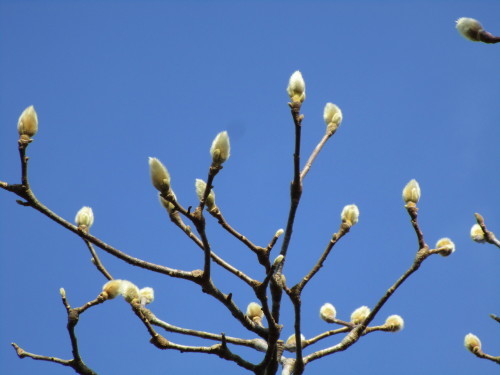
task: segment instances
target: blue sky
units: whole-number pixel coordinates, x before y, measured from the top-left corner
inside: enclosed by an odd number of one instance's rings
[[[476,212],[483,214],[490,229],[500,234],[499,194],[500,46],[468,42],[455,31],[454,20],[463,16],[478,18],[489,31],[500,35],[499,1],[480,1],[164,2],[0,1],[0,181],[19,183],[16,122],[24,107],[34,104],[39,118],[39,131],[29,148],[31,185],[39,200],[69,221],[84,204],[92,207],[96,216],[92,234],[136,257],[188,271],[202,267],[203,254],[169,221],[150,183],[147,157],[156,156],[168,167],[177,196],[184,206],[195,205],[194,178],[206,178],[210,162],[209,147],[217,132],[228,130],[233,153],[214,183],[218,206],[231,224],[255,242],[265,246],[277,229],[285,227],[289,202],[288,189],[292,174],[293,125],[287,104],[286,85],[293,71],[300,69],[307,84],[307,98],[303,106],[303,163],[324,132],[322,113],[326,101],[341,107],[345,119],[308,174],[284,273],[293,285],[310,269],[338,227],[340,212],[345,204],[356,203],[361,211],[360,221],[338,245],[316,278],[305,289],[303,299],[303,328],[306,338],[332,328],[317,317],[320,306],[327,301],[335,304],[339,318],[347,320],[354,309],[362,305],[373,306],[393,282],[410,266],[418,245],[401,199],[401,190],[412,177],[421,183],[420,220],[427,243],[432,246],[440,237],[452,237],[458,250],[449,258],[430,257],[384,307],[373,323],[383,323],[391,313],[403,316],[406,328],[397,334],[373,333],[345,352],[311,363],[306,373],[465,374],[493,374],[497,366],[473,356],[463,348],[463,337],[471,331],[481,338],[485,352],[499,355],[499,327],[487,314],[499,312],[498,248],[473,243],[468,236]],[[4,300],[0,322],[0,372],[12,374],[69,374],[73,370],[54,364],[18,359],[9,343],[14,342],[33,353],[71,358],[65,311],[57,291],[63,286],[73,307],[95,298],[106,281],[90,262],[90,254],[81,240],[33,210],[17,205],[12,194],[0,191],[0,286]],[[116,299],[87,311],[76,328],[85,363],[101,374],[142,374],[245,373],[233,364],[211,356],[160,351],[148,343],[148,334],[124,301]],[[253,339],[223,307],[189,283],[134,268],[100,251],[101,258],[113,276],[155,288],[154,313],[173,325]],[[252,253],[224,233],[214,220],[208,220],[208,234],[218,254],[259,280],[264,276]],[[255,299],[249,289],[214,266],[214,282],[243,309]],[[284,339],[292,333],[292,307],[286,301],[282,318]],[[202,341],[166,333],[172,341],[188,345],[209,345]],[[305,353],[338,343],[335,337],[307,349]],[[257,362],[260,357],[238,348],[234,351]]]

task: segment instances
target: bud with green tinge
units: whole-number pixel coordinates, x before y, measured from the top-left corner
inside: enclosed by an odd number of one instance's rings
[[[137,286],[131,282],[126,280],[122,280],[122,282],[120,286],[120,293],[124,298],[127,302],[131,302],[136,299],[139,299],[139,290]]]
[[[200,179],[196,179],[195,185],[198,198],[201,202],[205,193],[207,187],[206,183],[202,180]],[[213,190],[214,189],[211,189],[209,194],[206,199],[205,204],[208,210],[210,210],[216,207],[215,202],[215,194]]]
[[[325,303],[320,309],[320,318],[326,322],[331,323],[333,323],[336,317],[336,311],[335,307],[331,304],[329,303]]]
[[[20,136],[26,136],[30,138],[36,134],[38,130],[38,121],[37,114],[33,106],[28,106],[22,113],[19,118],[17,128]]]
[[[420,187],[418,183],[415,179],[411,179],[404,188],[402,194],[403,199],[407,204],[410,203],[417,204],[421,196],[421,192]]]
[[[452,254],[455,250],[455,244],[448,238],[442,238],[436,242],[436,249],[438,249],[442,248],[442,250],[438,253],[443,256],[448,256]]]
[[[145,306],[147,304],[149,304],[154,301],[154,289],[150,287],[146,287],[139,290],[139,295],[140,301],[142,306]]]
[[[358,222],[359,216],[359,211],[358,207],[354,204],[350,204],[352,205],[346,205],[343,209],[341,213],[341,219],[342,221],[350,226],[354,225]]]
[[[484,30],[480,22],[472,18],[461,17],[456,22],[456,27],[460,34],[465,38],[472,41],[481,41],[480,37],[480,33]]]
[[[351,314],[351,323],[356,324],[358,324],[362,322],[367,318],[370,313],[371,309],[366,306],[362,306],[358,308]]]
[[[464,341],[464,345],[467,349],[468,350],[473,353],[478,353],[476,352],[481,351],[481,342],[479,338],[473,334],[471,333],[470,333],[465,336]]]
[[[161,196],[161,193],[158,193],[159,201],[162,206],[166,209],[169,214],[171,214],[174,212],[175,208],[174,204],[168,201]],[[172,190],[170,190],[169,194],[172,194],[174,198],[175,201],[176,199],[176,197]]]
[[[154,187],[160,192],[167,192],[170,188],[170,176],[166,168],[157,158],[149,157],[149,163],[151,180]]]
[[[292,101],[293,102],[298,102],[302,103],[305,99],[305,82],[300,71],[297,70],[291,75],[287,89],[288,94]]]
[[[210,149],[210,153],[212,157],[213,165],[219,166],[225,162],[229,158],[230,154],[230,146],[229,137],[227,131],[223,131],[218,134],[213,141]]]
[[[339,107],[332,103],[327,103],[324,108],[324,112],[323,117],[325,122],[327,126],[327,131],[332,132],[336,130],[342,121],[342,112]]]
[[[78,227],[83,227],[87,228],[87,229],[91,227],[94,221],[94,217],[92,209],[89,207],[83,206],[77,213],[75,217],[75,221]]]

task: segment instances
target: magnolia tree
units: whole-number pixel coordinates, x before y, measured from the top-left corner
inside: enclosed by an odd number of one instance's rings
[[[186,271],[136,258],[104,242],[91,233],[94,217],[91,207],[84,207],[77,212],[74,224],[58,215],[37,199],[29,180],[27,150],[38,130],[38,118],[33,106],[28,107],[18,119],[18,146],[21,163],[21,182],[17,184],[0,182],[1,188],[20,197],[19,204],[33,208],[84,240],[92,256],[92,261],[98,271],[108,280],[94,299],[79,307],[72,307],[64,289],[60,290],[61,298],[67,312],[67,326],[73,358],[64,359],[27,352],[16,343],[12,344],[19,357],[52,362],[70,367],[79,374],[97,374],[85,362],[80,354],[76,329],[82,315],[90,309],[120,296],[127,302],[150,336],[150,341],[156,348],[216,355],[256,374],[275,374],[281,369],[281,375],[302,374],[309,363],[350,348],[365,336],[377,331],[396,332],[404,328],[403,318],[397,314],[387,317],[384,324],[372,324],[381,309],[405,281],[416,272],[424,261],[433,255],[450,256],[455,250],[455,244],[448,238],[442,238],[433,246],[428,245],[418,221],[418,203],[422,194],[417,180],[410,180],[401,192],[418,244],[411,266],[393,283],[372,307],[362,306],[353,311],[349,319],[338,319],[334,304],[326,303],[319,309],[319,317],[334,327],[314,337],[304,337],[302,326],[301,298],[308,284],[321,269],[332,250],[359,220],[360,211],[355,204],[346,205],[340,214],[338,230],[332,235],[313,267],[294,285],[287,283],[284,272],[286,263],[294,260],[289,250],[297,209],[301,200],[303,182],[323,147],[336,132],[342,121],[342,112],[334,103],[327,103],[324,108],[325,133],[305,162],[301,161],[302,104],[306,97],[305,82],[300,72],[296,71],[291,75],[287,89],[295,137],[293,159],[293,176],[290,187],[290,204],[286,227],[277,231],[266,246],[257,245],[230,225],[217,205],[212,183],[230,156],[229,134],[225,130],[216,136],[210,148],[211,162],[206,181],[197,178],[195,186],[199,202],[196,207],[186,206],[176,198],[168,170],[158,158],[149,157],[149,167],[152,184],[157,191],[159,202],[165,209],[170,219],[201,251],[203,270]],[[130,281],[114,278],[100,259],[96,247],[133,266],[198,285],[200,289],[224,306],[238,323],[254,338],[246,339],[174,326],[155,314],[150,305],[154,300],[154,290],[149,287],[140,288]],[[262,270],[260,278],[254,279],[222,258],[213,251],[205,223],[210,215],[229,235],[237,239],[253,253]],[[215,264],[244,283],[253,291],[254,299],[245,306],[237,306],[230,293],[225,295],[223,285],[216,285],[212,277],[212,268]],[[457,22],[457,28],[468,39],[496,44],[500,39],[485,31],[476,20],[463,18]],[[500,247],[500,241],[487,228],[481,215],[476,214],[477,223],[470,229],[473,241],[487,243]],[[285,297],[293,304],[293,334],[288,338],[282,337],[283,327],[280,316]],[[469,333],[465,338],[465,347],[477,356],[500,363],[500,358],[483,353],[479,338]],[[168,339],[168,332],[191,336],[211,341],[207,346],[191,346]],[[234,353],[233,346],[243,346],[262,353],[260,361],[255,363]],[[332,336],[340,337],[334,346],[324,346],[323,340]],[[280,250],[271,254],[281,237]]]

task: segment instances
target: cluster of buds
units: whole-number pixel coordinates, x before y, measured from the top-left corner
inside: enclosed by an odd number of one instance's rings
[[[37,133],[38,129],[38,119],[37,114],[33,106],[29,106],[23,111],[18,120],[17,130],[21,138],[25,140],[29,140]]]
[[[262,308],[259,304],[255,302],[251,302],[247,307],[247,309],[246,314],[249,319],[260,326],[264,326],[262,324],[262,319],[264,315]]]
[[[199,199],[201,202],[203,198],[207,188],[207,186],[206,182],[200,179],[196,179],[195,183],[196,193]],[[208,210],[211,210],[216,208],[215,199],[215,194],[212,188],[206,199],[205,204]]]
[[[112,299],[118,296],[118,295],[122,295],[125,300],[130,303],[133,301],[141,302],[139,303],[143,306],[154,301],[154,291],[151,287],[147,287],[140,289],[134,284],[131,281],[115,279],[107,282],[103,287],[101,295],[106,299]]]
[[[320,309],[320,318],[326,322],[328,323],[332,323],[335,321],[336,315],[336,310],[334,306],[330,303],[325,303]]]
[[[75,222],[76,224],[81,230],[88,231],[91,226],[93,225],[94,219],[94,215],[92,210],[90,207],[84,206],[77,213],[75,217]]]
[[[342,222],[347,224],[350,227],[358,222],[359,216],[359,211],[358,207],[354,204],[350,204],[352,205],[346,205],[343,209],[341,213],[341,218]]]

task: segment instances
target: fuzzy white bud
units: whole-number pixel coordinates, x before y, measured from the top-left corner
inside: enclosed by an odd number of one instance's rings
[[[261,319],[264,315],[264,313],[261,306],[257,303],[255,302],[251,302],[247,307],[246,315],[252,320],[254,320],[254,318],[258,318]]]
[[[443,248],[441,249],[443,250],[438,253],[443,256],[448,256],[454,252],[455,250],[455,244],[448,238],[442,238],[436,242],[436,249],[438,249]]]
[[[149,157],[149,163],[151,180],[154,187],[160,192],[167,192],[170,188],[170,176],[166,168],[158,158]]]
[[[206,183],[202,180],[200,179],[196,179],[195,184],[196,191],[198,198],[201,202],[205,193],[205,191],[207,187]],[[205,202],[205,204],[208,210],[210,210],[216,207],[215,202],[215,194],[213,190],[212,188]]]
[[[324,108],[324,112],[323,117],[325,122],[327,126],[327,130],[331,132],[335,131],[338,127],[342,121],[343,115],[342,117],[342,112],[339,107],[332,103],[327,103]]]
[[[367,318],[371,311],[367,306],[362,306],[358,308],[351,314],[351,323],[355,324],[359,324]]]
[[[464,341],[464,345],[470,352],[475,353],[481,350],[481,342],[479,338],[473,334],[471,333],[470,333],[465,336]]]
[[[280,237],[284,232],[284,230],[282,229],[278,229],[275,234],[275,237]]]
[[[484,243],[485,241],[485,234],[479,224],[474,224],[471,228],[470,235],[473,241],[480,243]]]
[[[350,204],[352,205],[346,205],[343,209],[341,213],[341,220],[346,223],[350,226],[354,225],[358,222],[359,216],[359,210],[357,206],[354,204]]]
[[[105,295],[106,299],[112,299],[119,295],[121,290],[122,280],[116,279],[115,280],[111,280],[104,284],[102,291],[106,293]]]
[[[285,348],[290,351],[293,352],[297,351],[296,350],[296,336],[295,334],[291,334],[293,335],[289,336],[285,343]],[[300,336],[301,342],[305,341],[305,337],[302,333]]]
[[[66,298],[66,294],[65,289],[61,287],[59,290],[59,292],[62,298]]]
[[[38,121],[37,114],[33,106],[31,105],[24,110],[18,119],[18,123],[17,128],[19,135],[24,135],[30,137],[34,136],[38,130]]]
[[[320,318],[326,322],[330,323],[334,322],[336,315],[336,310],[334,306],[333,305],[329,303],[325,303],[320,309]]]
[[[293,102],[304,102],[305,98],[305,82],[300,71],[297,70],[291,75],[287,89],[288,94],[292,101]]]
[[[78,227],[86,227],[87,229],[91,227],[94,221],[94,215],[92,209],[89,207],[83,206],[77,213],[75,217],[75,221]]]
[[[415,179],[411,179],[404,188],[402,194],[403,199],[407,204],[411,202],[412,203],[417,204],[421,196],[421,192],[420,187],[418,183]]]
[[[227,131],[223,131],[218,134],[213,141],[210,149],[210,153],[212,157],[213,164],[219,166],[225,162],[229,158],[230,154],[230,144],[229,137]]]
[[[281,262],[282,264],[283,258],[284,260],[284,255],[281,254],[277,256],[274,261],[273,264],[274,267],[278,266]]]
[[[386,328],[393,332],[401,331],[404,327],[404,321],[402,317],[398,315],[390,315],[386,320],[385,324]]]
[[[465,38],[472,41],[481,41],[479,34],[484,30],[480,22],[472,18],[461,17],[456,22],[456,27],[460,34]]]
[[[154,301],[154,289],[150,287],[146,287],[139,290],[139,296],[141,303],[142,306],[145,306],[147,304],[149,304]]]
[[[127,302],[131,302],[135,299],[138,299],[140,294],[139,295],[139,290],[137,286],[131,282],[126,280],[122,280],[120,287],[120,293],[124,298]]]

